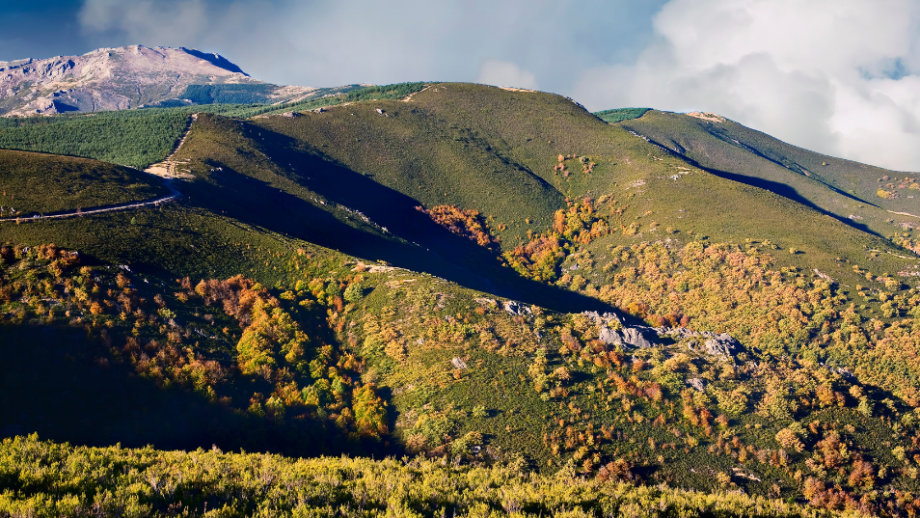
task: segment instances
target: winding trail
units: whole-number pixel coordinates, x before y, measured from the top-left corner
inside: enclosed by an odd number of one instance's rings
[[[153,200],[116,205],[99,207],[86,210],[79,209],[62,213],[46,215],[35,215],[30,217],[0,218],[0,223],[7,222],[23,223],[51,219],[57,219],[128,210],[149,206],[155,206],[175,200],[183,195],[172,186],[173,179],[189,177],[181,173],[177,173],[175,168],[176,164],[172,159],[184,143],[198,114],[192,115],[184,134],[171,154],[162,162],[150,166],[143,172],[164,178],[164,184],[169,190],[171,194]]]

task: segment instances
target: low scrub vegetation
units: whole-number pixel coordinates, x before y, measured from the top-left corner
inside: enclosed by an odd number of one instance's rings
[[[238,517],[249,516],[394,516],[435,517],[449,513],[453,516],[569,516],[573,517],[684,516],[814,517],[827,515],[802,506],[743,494],[722,493],[709,495],[659,487],[639,487],[614,479],[583,479],[570,469],[546,477],[522,473],[516,465],[488,467],[457,466],[419,458],[401,461],[339,458],[293,459],[269,455],[223,453],[219,451],[165,452],[149,449],[89,448],[43,442],[34,436],[5,440],[0,446],[0,479],[5,487],[0,495],[0,513],[9,516],[57,517],[62,516],[178,516]]]

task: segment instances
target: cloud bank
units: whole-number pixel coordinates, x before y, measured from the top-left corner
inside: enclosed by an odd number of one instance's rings
[[[185,46],[222,54],[256,78],[282,84],[326,86],[366,82],[380,84],[420,80],[469,81],[550,91],[573,97],[591,110],[635,106],[675,111],[712,111],[800,146],[833,155],[900,170],[920,171],[920,10],[918,0],[478,0],[433,3],[419,0],[395,0],[391,2],[312,0],[83,0],[78,18],[85,42],[95,47],[133,44]]]
[[[654,18],[654,40],[634,62],[597,66],[585,72],[571,94],[589,106],[639,105],[674,111],[701,110],[715,112],[799,146],[838,156],[898,170],[920,170],[920,2],[913,0],[671,0]]]

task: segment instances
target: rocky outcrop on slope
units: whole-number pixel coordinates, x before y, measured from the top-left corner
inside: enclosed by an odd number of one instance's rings
[[[618,345],[625,348],[645,348],[659,346],[665,341],[682,343],[691,350],[724,359],[730,359],[740,350],[741,344],[730,335],[725,333],[701,332],[681,327],[666,327],[628,326],[616,315],[612,313],[585,312],[584,314],[593,320],[600,328],[598,339],[608,345]]]
[[[39,60],[29,59],[10,62],[0,62],[0,115],[11,116],[46,115],[75,111],[88,112],[136,108],[145,105],[164,105],[171,101],[180,101],[190,85],[210,85],[231,84],[262,85],[270,101],[286,101],[307,96],[316,89],[301,87],[277,87],[253,79],[231,62],[217,54],[209,54],[192,49],[161,47],[150,48],[138,45],[125,47],[99,49],[80,56],[64,56]]]

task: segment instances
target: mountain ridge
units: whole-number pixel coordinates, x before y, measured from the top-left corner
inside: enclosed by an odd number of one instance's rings
[[[239,85],[256,89],[265,102],[283,102],[305,97],[316,92],[317,88],[272,85],[254,79],[233,63],[216,53],[207,53],[193,49],[135,45],[123,47],[98,49],[79,56],[60,56],[44,59],[27,59],[0,63],[0,115],[9,116],[46,115],[78,111],[88,112],[129,109],[171,101],[181,102],[188,88],[193,85]]]

